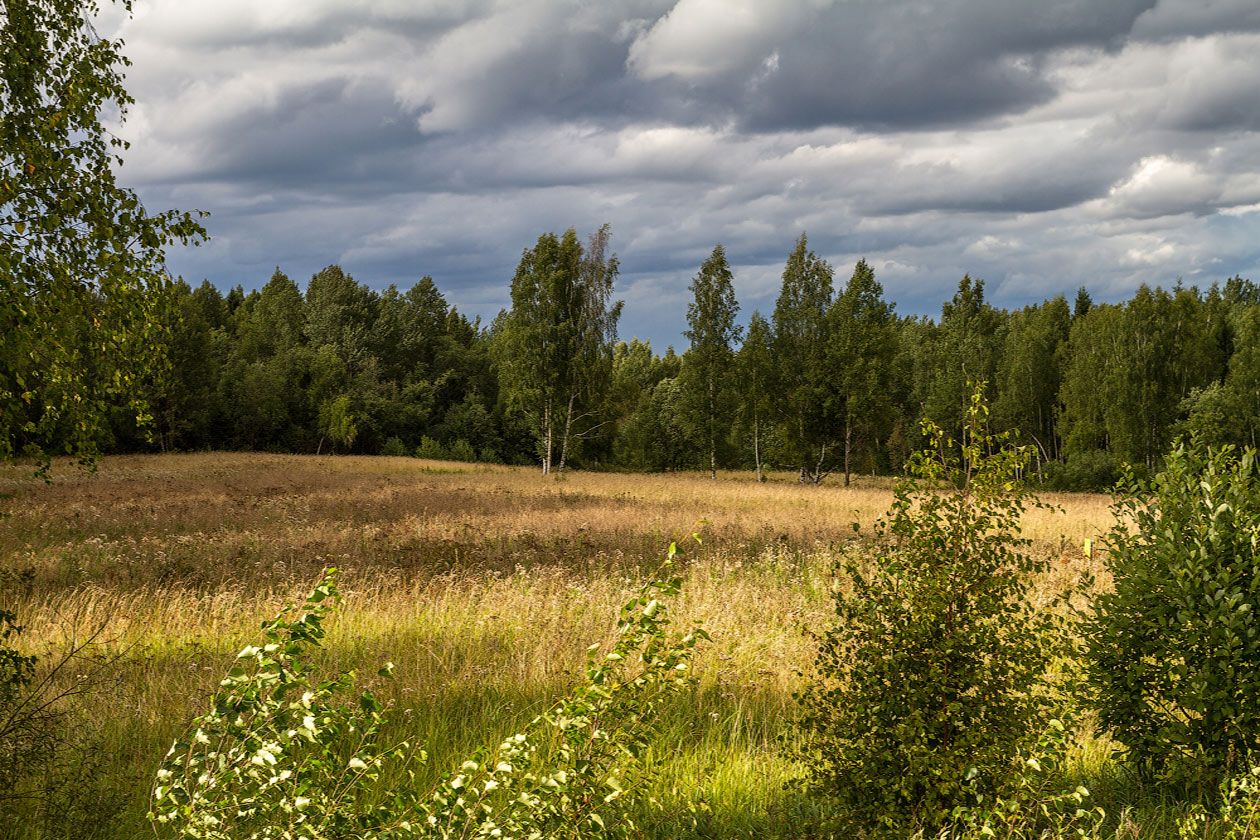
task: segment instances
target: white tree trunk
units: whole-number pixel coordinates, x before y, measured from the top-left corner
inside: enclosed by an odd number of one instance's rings
[[[573,414],[573,407],[575,399],[575,395],[570,395],[567,408],[561,442],[558,469],[560,473],[564,473],[567,457],[567,450],[571,433]]]
[[[553,419],[550,398],[544,404],[542,421],[543,443],[543,450],[542,472],[544,476],[550,474],[553,444]]]
[[[754,416],[754,453],[757,479],[759,483],[764,482],[765,480],[762,469],[759,445],[759,417]]]

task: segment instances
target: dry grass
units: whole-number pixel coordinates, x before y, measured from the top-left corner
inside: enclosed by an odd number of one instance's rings
[[[572,474],[556,481],[531,470],[390,458],[209,454],[111,457],[92,476],[60,464],[51,485],[32,480],[17,467],[0,474],[8,518],[0,532],[0,605],[18,610],[27,623],[26,643],[42,650],[96,629],[111,650],[124,651],[110,695],[84,712],[116,751],[116,774],[138,788],[117,837],[139,828],[144,782],[169,741],[204,705],[228,658],[284,600],[298,598],[324,566],[342,567],[347,604],[328,643],[329,664],[373,673],[385,658],[397,663],[397,680],[386,690],[430,746],[435,768],[529,715],[570,681],[588,643],[609,638],[617,608],[658,563],[670,539],[686,537],[701,519],[703,543],[689,552],[677,620],[702,622],[715,641],[698,655],[699,689],[672,721],[679,749],[668,759],[692,777],[702,765],[714,770],[702,783],[734,800],[769,796],[787,769],[776,764],[774,745],[813,647],[803,628],[821,628],[829,618],[833,559],[854,542],[853,521],[867,531],[892,500],[889,482],[859,478],[853,487],[802,487],[783,477],[762,485],[747,476]],[[1111,519],[1105,497],[1064,495],[1048,498],[1062,510],[1031,512],[1024,525],[1036,551],[1053,562],[1041,590],[1048,596],[1096,569],[1080,554],[1082,540],[1105,532]],[[749,779],[765,789],[750,795]]]

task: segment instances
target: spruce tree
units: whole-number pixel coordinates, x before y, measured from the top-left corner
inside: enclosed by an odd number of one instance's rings
[[[690,287],[694,297],[687,310],[688,329],[683,334],[692,343],[684,358],[681,379],[683,410],[693,428],[698,430],[706,445],[711,478],[716,479],[718,445],[729,427],[725,421],[730,415],[734,353],[731,344],[740,340],[741,328],[734,322],[739,308],[735,297],[730,269],[723,248],[719,243],[701,267]]]
[[[775,404],[786,456],[799,471],[801,482],[817,484],[835,467],[827,461],[828,450],[834,439],[831,418],[828,413],[829,381],[826,375],[827,313],[832,301],[833,268],[809,249],[803,233],[785,264],[781,290],[773,315],[773,349],[775,361]]]
[[[863,442],[872,447],[891,420],[892,408],[892,389],[891,382],[897,335],[893,307],[883,299],[883,291],[872,270],[863,258],[857,263],[844,291],[837,296],[828,313],[827,373],[833,382],[832,413],[839,422],[843,437],[843,466],[845,487],[850,484],[852,451],[855,443]]]

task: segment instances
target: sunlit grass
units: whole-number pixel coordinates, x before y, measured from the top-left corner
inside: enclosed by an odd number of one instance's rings
[[[809,632],[830,621],[836,557],[861,548],[861,538],[893,500],[890,480],[858,477],[853,486],[802,487],[784,473],[763,484],[741,473],[646,475],[574,473],[557,480],[526,469],[394,458],[197,454],[109,458],[93,476],[59,464],[52,485],[32,480],[18,467],[0,473],[8,518],[0,529],[0,605],[19,611],[28,627],[22,642],[37,653],[89,632],[122,656],[95,702],[78,709],[84,728],[100,734],[111,786],[129,793],[103,837],[134,837],[143,829],[148,779],[169,743],[203,707],[230,659],[285,602],[300,598],[323,567],[340,566],[346,599],[323,652],[327,668],[355,668],[370,676],[387,659],[397,666],[392,683],[364,677],[396,707],[400,727],[427,745],[433,776],[524,722],[573,682],[589,643],[610,640],[617,610],[659,562],[672,538],[688,547],[675,621],[702,623],[714,639],[696,654],[696,691],[671,705],[662,718],[662,737],[647,764],[658,772],[656,836],[787,837],[811,824],[810,806],[791,793],[792,766],[780,750],[814,646]],[[1045,600],[1102,569],[1080,551],[1084,538],[1102,535],[1111,524],[1106,497],[1062,493],[1045,498],[1060,509],[1030,511],[1023,530],[1052,569],[1037,588]],[[1117,806],[1136,796],[1098,741],[1085,742],[1072,770]],[[1141,812],[1126,816],[1144,837]]]

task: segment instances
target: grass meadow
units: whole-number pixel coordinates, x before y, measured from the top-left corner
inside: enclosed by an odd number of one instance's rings
[[[702,540],[681,562],[685,589],[674,607],[677,623],[700,622],[714,639],[697,653],[695,691],[669,708],[649,764],[661,771],[654,794],[664,805],[649,830],[657,836],[734,837],[811,836],[809,809],[791,793],[792,766],[780,755],[783,739],[792,739],[793,694],[811,660],[811,636],[830,620],[834,558],[854,549],[892,500],[890,481],[859,477],[853,486],[802,487],[783,474],[762,485],[745,473],[638,475],[579,473],[545,479],[536,470],[391,458],[190,454],[109,457],[93,475],[61,463],[48,484],[15,466],[0,474],[6,518],[0,525],[0,608],[13,609],[26,627],[19,646],[53,661],[57,652],[91,638],[91,656],[53,678],[85,689],[66,706],[75,728],[95,745],[80,778],[66,790],[61,814],[85,836],[128,839],[149,834],[145,817],[151,774],[172,740],[202,711],[235,652],[256,640],[259,623],[305,593],[325,566],[340,567],[345,600],[323,653],[328,668],[353,668],[396,707],[397,725],[427,745],[433,778],[518,727],[574,682],[589,643],[610,640],[617,609],[659,563],[669,542],[699,530]],[[1082,554],[1083,539],[1102,535],[1111,523],[1106,496],[1048,494],[1058,511],[1030,511],[1023,528],[1053,569],[1036,587],[1044,600],[1094,575],[1093,587],[1108,585],[1100,566]],[[1108,831],[1124,837],[1168,835],[1178,808],[1142,791],[1109,756],[1106,741],[1085,735],[1067,769],[1110,814]],[[386,660],[396,664],[393,682],[371,677]]]

